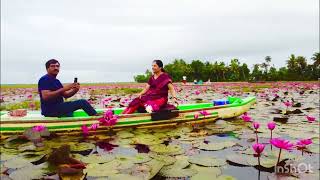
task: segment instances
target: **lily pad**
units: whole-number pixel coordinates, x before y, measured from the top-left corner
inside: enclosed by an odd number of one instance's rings
[[[208,167],[217,167],[221,166],[226,165],[226,164],[225,160],[216,158],[214,157],[207,156],[201,155],[197,155],[189,157],[188,161],[193,164],[195,164]]]
[[[88,164],[84,170],[84,173],[87,173],[87,176],[96,177],[101,177],[113,175],[118,173],[117,167],[121,164],[120,163],[116,161],[110,161],[112,162],[101,164],[96,163],[92,164]]]
[[[104,155],[102,156],[98,154],[91,154],[87,156],[78,155],[77,159],[85,163],[106,163],[111,161],[115,159],[116,158],[112,155]]]
[[[84,143],[73,144],[70,146],[70,150],[76,152],[80,151],[84,151],[89,150],[95,148],[95,145],[90,143],[88,143],[82,142]]]
[[[226,175],[222,175],[216,178],[218,179],[215,180],[236,180],[236,178],[232,176]]]
[[[150,161],[145,164],[148,165],[151,169],[149,176],[148,175],[147,179],[152,179],[157,173],[158,175],[158,173],[164,165],[165,164],[161,161],[159,161],[154,159]]]
[[[16,157],[18,158],[14,158],[9,160],[4,163],[4,166],[8,168],[19,169],[17,168],[22,168],[28,166],[33,166],[33,164],[28,161],[27,160],[20,157]]]
[[[199,149],[211,151],[221,150],[227,148],[231,147],[235,145],[236,145],[236,143],[232,141],[226,141],[224,142],[211,143],[205,144],[207,143],[201,143],[198,147]]]
[[[119,131],[118,133],[117,131],[117,136],[120,138],[124,139],[127,138],[131,138],[135,136],[134,134],[128,131]]]
[[[40,179],[43,175],[45,172],[44,170],[40,168],[35,168],[38,166],[32,166],[34,165],[30,166],[19,169],[16,170],[11,173],[10,173],[9,177],[12,179],[26,180],[35,179]]]
[[[190,168],[195,170],[199,172],[195,175],[191,177],[191,180],[210,180],[214,179],[221,174],[221,170],[219,168],[215,167],[204,167],[193,164],[190,167]]]
[[[150,157],[158,161],[159,161],[163,162],[165,166],[171,165],[175,163],[176,159],[174,157],[165,155],[159,155],[155,153],[150,153]]]
[[[154,145],[150,147],[150,150],[159,154],[173,155],[182,154],[184,153],[184,151],[181,146],[177,145],[169,145],[167,146],[163,144],[157,144],[159,145]]]

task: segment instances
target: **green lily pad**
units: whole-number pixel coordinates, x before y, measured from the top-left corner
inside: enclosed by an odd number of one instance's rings
[[[16,158],[11,159],[5,162],[4,165],[5,167],[10,168],[16,169],[25,167],[34,165],[28,161],[27,160],[20,157],[16,157]]]
[[[135,136],[134,134],[128,131],[119,131],[118,133],[117,131],[117,136],[120,138],[124,139],[127,138],[131,138]]]
[[[152,145],[161,144],[163,141],[156,137],[156,136],[148,134],[141,134],[139,135],[138,135],[132,139],[134,144],[139,144]]]
[[[0,157],[1,161],[5,161],[18,157],[16,155],[6,154],[5,154],[1,151]]]
[[[171,165],[175,163],[176,159],[174,157],[166,155],[159,155],[155,153],[150,153],[150,157],[158,161],[159,161],[163,162],[165,166]]]
[[[177,145],[169,145],[167,146],[163,144],[160,144],[156,145],[150,146],[150,150],[159,154],[163,154],[172,155],[182,154],[184,152],[181,146]]]
[[[226,157],[227,161],[232,162],[232,163],[244,166],[250,166],[250,165],[247,161],[248,158],[253,158],[253,156],[242,155],[238,154],[233,154],[231,155],[227,155]]]
[[[221,166],[226,165],[226,161],[222,159],[220,159],[213,157],[201,155],[197,155],[189,157],[188,161],[193,164],[195,164],[208,167],[215,167],[213,166],[217,167]]]
[[[199,172],[190,178],[192,179],[190,180],[210,180],[214,179],[221,174],[221,170],[219,168],[215,167],[204,167],[193,164],[189,167],[192,169],[194,169]]]
[[[85,167],[87,168],[83,170],[85,174],[86,172],[87,174],[87,176],[94,177],[101,177],[108,176],[116,174],[120,173],[119,172],[117,169],[120,164],[119,162],[115,161],[110,161],[112,162],[101,164],[96,163],[92,164],[89,164]]]
[[[40,168],[36,168],[37,166],[32,165],[27,167],[21,168],[16,170],[11,173],[10,173],[9,177],[12,179],[26,180],[35,179],[40,179],[43,175],[45,172],[44,170]]]
[[[120,155],[116,157],[119,160],[123,162],[126,161],[131,162],[135,164],[135,163],[140,164],[138,163],[143,163],[147,162],[151,160],[151,157],[149,155],[145,154],[138,154],[135,156],[125,156],[121,155],[120,157]]]
[[[70,150],[73,151],[77,151],[75,152],[79,151],[83,151],[93,149],[95,148],[95,145],[91,143],[87,143],[83,142],[84,143],[79,143],[70,145]]]
[[[231,147],[235,145],[236,145],[236,143],[232,141],[226,141],[224,142],[211,143],[205,144],[207,143],[201,143],[198,147],[199,149],[211,151],[221,150],[227,148]]]
[[[217,180],[236,180],[236,178],[232,176],[226,175],[222,175],[218,177],[217,176]]]
[[[96,154],[91,154],[87,156],[77,155],[77,157],[76,158],[81,161],[85,163],[106,163],[111,161],[115,159],[116,158],[112,155],[103,155],[103,156]]]
[[[157,173],[158,175],[158,173],[164,165],[165,164],[161,161],[157,161],[159,160],[152,159],[152,160],[146,163],[146,165],[147,165],[151,168],[149,176],[148,175],[147,179],[152,179]]]
[[[109,175],[107,179],[110,180],[141,180],[141,177],[139,177],[127,174],[111,174],[113,175]]]
[[[307,149],[308,152],[319,154],[320,152],[319,145],[318,145],[314,144],[316,145],[310,145]]]
[[[190,177],[198,173],[195,169],[167,169],[165,170],[161,170],[159,174],[164,177],[177,178],[186,177]]]

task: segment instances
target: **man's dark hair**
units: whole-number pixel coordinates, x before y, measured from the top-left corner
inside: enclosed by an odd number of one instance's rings
[[[60,65],[59,61],[58,61],[55,59],[51,59],[47,61],[45,65],[47,70],[49,68],[51,64],[54,64],[59,63]]]

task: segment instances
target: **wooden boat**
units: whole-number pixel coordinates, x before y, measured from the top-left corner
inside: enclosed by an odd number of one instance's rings
[[[248,97],[236,102],[230,104],[215,106],[211,103],[187,104],[178,105],[178,109],[171,112],[151,113],[120,114],[125,108],[117,108],[113,109],[113,113],[118,116],[118,120],[115,126],[100,126],[97,131],[107,131],[111,129],[136,128],[145,128],[169,126],[175,126],[181,123],[190,123],[194,124],[214,121],[218,119],[223,119],[236,117],[248,111],[250,108],[256,101],[256,97]],[[51,132],[62,133],[81,133],[81,126],[85,125],[89,126],[95,123],[99,123],[98,119],[102,116],[89,116],[81,110],[79,110],[74,112],[74,117],[45,117],[41,115],[40,111],[29,111],[25,117],[12,117],[5,111],[1,111],[0,131],[1,135],[21,133],[27,129],[39,125],[45,125]],[[200,114],[198,118],[195,118],[194,114],[199,114],[202,110],[208,113],[204,116]],[[102,112],[106,109],[98,109],[97,112]]]

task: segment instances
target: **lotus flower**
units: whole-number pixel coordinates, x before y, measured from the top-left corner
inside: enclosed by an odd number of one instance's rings
[[[308,145],[312,144],[312,139],[302,139],[297,142],[297,146],[302,147],[306,147]]]
[[[27,99],[32,100],[33,97],[32,94],[28,94],[30,95],[27,95]]]
[[[85,136],[89,135],[89,129],[86,125],[84,125],[82,126],[81,127],[84,137]]]
[[[204,110],[199,112],[199,113],[205,117],[206,116],[211,114]]]
[[[112,111],[113,110],[108,109],[110,110],[107,110],[104,114],[102,118],[98,119],[100,123],[104,125],[105,126],[112,126],[116,124],[118,119],[118,116],[114,115]]]
[[[280,149],[277,163],[278,165],[280,161],[281,151],[283,149],[287,150],[291,150],[294,145],[293,143],[290,143],[290,141],[281,139],[279,138],[273,138],[275,139],[271,139],[270,142],[272,145]]]
[[[257,154],[260,155],[263,151],[265,147],[265,145],[263,144],[255,143],[257,144],[253,144],[252,147]]]
[[[197,113],[195,114],[194,115],[194,119],[198,119],[199,118],[199,114]]]
[[[288,107],[293,105],[293,103],[288,101],[287,101],[285,102],[284,103],[285,107],[286,105],[286,111],[288,111]]]
[[[257,129],[255,130],[259,129],[260,125],[258,122],[253,122],[253,125],[254,129]]]
[[[292,143],[290,143],[290,141],[278,138],[274,138],[270,140],[270,143],[274,146],[281,149],[290,150],[293,148],[294,144]]]
[[[45,126],[43,125],[36,125],[38,126],[34,126],[32,129],[33,132],[42,132],[45,128]]]
[[[310,123],[314,122],[316,118],[312,116],[307,115],[306,117],[309,123],[310,121]]]
[[[198,91],[197,89],[195,92],[196,95],[199,95],[200,93],[199,89]]]
[[[93,124],[92,124],[89,129],[95,131],[99,128],[99,124],[97,123]]]
[[[272,131],[272,129],[273,131],[276,126],[276,123],[272,121],[267,124],[268,129]],[[271,138],[272,138],[272,137],[271,136]]]
[[[241,120],[242,119],[246,122],[251,122],[251,117],[246,113],[245,113],[241,116]]]

